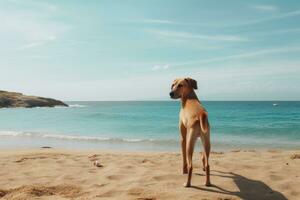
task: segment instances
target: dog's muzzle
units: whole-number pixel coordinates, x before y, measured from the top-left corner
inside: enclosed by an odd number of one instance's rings
[[[173,91],[169,93],[169,94],[171,98],[174,98],[174,92]]]

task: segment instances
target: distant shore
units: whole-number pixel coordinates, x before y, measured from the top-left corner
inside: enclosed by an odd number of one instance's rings
[[[62,101],[51,98],[40,97],[36,96],[31,96],[25,95],[21,93],[4,91],[0,90],[0,108],[17,108],[22,107],[26,108],[43,107],[51,107],[60,106],[67,107],[68,105]]]
[[[219,199],[228,199],[232,200],[239,199],[274,199],[280,200],[284,199],[295,200],[300,198],[299,188],[300,184],[300,150],[288,151],[284,150],[254,151],[246,151],[216,152],[211,154],[212,187],[204,187],[204,174],[201,169],[199,153],[195,152],[194,159],[194,173],[192,181],[193,188],[186,188],[182,186],[186,178],[181,172],[181,155],[177,153],[147,152],[100,151],[67,150],[45,147],[25,150],[1,150],[0,155],[1,176],[0,183],[0,199],[7,199],[135,199]],[[99,163],[100,168],[93,165],[95,161]]]

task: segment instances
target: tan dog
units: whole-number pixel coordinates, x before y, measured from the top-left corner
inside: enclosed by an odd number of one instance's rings
[[[193,171],[192,159],[194,148],[195,143],[198,137],[200,137],[203,145],[204,153],[202,153],[202,157],[203,169],[206,173],[206,181],[205,186],[211,186],[210,179],[209,154],[210,154],[210,128],[208,120],[208,115],[206,111],[198,99],[193,89],[197,89],[197,82],[190,78],[183,78],[181,79],[175,79],[171,87],[170,97],[174,99],[181,99],[182,106],[180,112],[179,127],[181,134],[181,144],[183,160],[183,173],[188,175],[187,182],[183,185],[186,187],[190,187],[191,185],[192,169]]]

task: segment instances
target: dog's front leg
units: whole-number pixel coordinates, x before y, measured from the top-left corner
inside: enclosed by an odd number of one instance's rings
[[[180,120],[179,127],[181,135],[181,145],[182,157],[183,169],[182,167],[183,171],[183,174],[187,174],[188,172],[187,166],[186,149],[186,136],[187,132],[186,128]]]

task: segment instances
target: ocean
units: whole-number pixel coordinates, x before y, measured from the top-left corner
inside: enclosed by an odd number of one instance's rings
[[[45,146],[50,146],[55,148],[120,150],[133,151],[179,151],[178,115],[180,108],[180,103],[176,101],[126,101],[122,102],[67,102],[71,107],[39,108],[8,108],[0,109],[0,148],[33,148]],[[300,149],[300,102],[284,102],[256,101],[252,102],[242,101],[204,101],[202,103],[208,111],[211,128],[212,151],[239,149]],[[201,147],[199,139],[197,146],[198,151]]]

